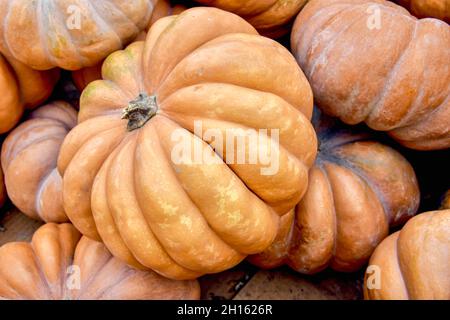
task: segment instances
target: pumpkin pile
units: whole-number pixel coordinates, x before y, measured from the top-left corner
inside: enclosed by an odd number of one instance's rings
[[[167,279],[153,272],[149,272],[133,269],[112,256],[102,244],[81,236],[77,230],[70,224],[56,224],[50,223],[43,226],[35,232],[31,243],[19,242],[8,243],[0,248],[0,299],[73,300],[106,300],[183,299],[199,299],[199,286],[197,281],[176,281]],[[75,278],[77,274],[81,275],[79,279]]]
[[[185,1],[153,0],[62,0],[34,1],[4,0],[0,5],[0,210],[14,206],[30,218],[44,222],[29,242],[11,242],[0,247],[0,299],[200,299],[199,277],[227,270],[246,260],[263,270],[287,265],[299,273],[313,275],[332,268],[337,273],[367,270],[363,286],[365,299],[450,299],[450,194],[442,196],[442,206],[422,211],[423,185],[409,154],[450,150],[450,42],[448,1],[398,1],[402,6],[386,0],[207,0]],[[62,88],[66,82],[78,90],[76,104]]]

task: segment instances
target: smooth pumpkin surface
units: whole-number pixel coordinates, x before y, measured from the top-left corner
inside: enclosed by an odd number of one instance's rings
[[[292,49],[299,63],[309,80],[313,89],[315,100],[321,109],[349,124],[365,123],[373,129],[387,132],[394,138],[407,147],[421,150],[442,149],[450,147],[450,30],[449,24],[437,19],[425,19],[419,20],[412,16],[403,8],[389,1],[367,0],[311,0],[298,16],[294,25],[291,40]]]
[[[428,17],[437,18],[445,21],[450,24],[450,1],[446,0],[397,0],[398,3],[406,8],[414,15],[420,18],[424,18]]]
[[[152,25],[158,20],[163,17],[173,15],[177,15],[187,8],[182,5],[178,4],[174,5],[168,0],[150,0],[154,5],[149,23],[145,30],[139,33],[135,40],[137,41],[141,41],[145,40],[147,32]],[[90,82],[101,79],[101,70],[103,62],[101,62],[92,67],[88,67],[78,70],[72,72],[72,78],[75,84],[79,91],[83,91]]]
[[[59,78],[59,71],[54,69],[49,71],[43,72],[33,70],[19,62],[13,58],[4,56],[0,52],[0,134],[5,133],[12,129],[19,121],[25,109],[30,109],[36,107],[47,99],[53,91],[53,88]]]
[[[4,17],[0,24],[0,48],[11,56],[34,69],[45,70],[57,67],[69,70],[75,70],[90,66],[96,65],[109,54],[121,48],[132,41],[147,25],[152,13],[153,5],[149,0],[89,0],[85,1],[61,0],[33,1],[6,0],[0,3],[0,16]]]
[[[77,230],[70,224],[57,224],[49,223],[38,229],[33,236],[31,243],[19,242],[14,242],[3,245],[0,249],[0,299],[27,300],[153,300],[199,299],[200,291],[197,281],[175,281],[166,279],[150,271],[140,271],[131,268],[112,256],[102,244],[81,236]]]
[[[314,120],[319,139],[319,150],[316,162],[309,174],[309,185],[306,194],[294,211],[283,217],[277,238],[270,248],[261,254],[249,258],[251,262],[263,268],[272,268],[287,264],[299,273],[314,274],[328,267],[337,271],[350,272],[358,270],[367,262],[376,246],[388,235],[389,227],[401,224],[416,213],[420,200],[418,184],[413,169],[406,159],[393,149],[374,140],[365,132],[347,128],[325,116],[320,116],[318,111]]]
[[[218,8],[232,12],[241,16],[254,26],[262,35],[273,38],[277,38],[289,32],[290,30],[292,21],[298,13],[309,0],[195,0],[198,2],[205,5],[214,6]]]
[[[77,124],[77,111],[66,102],[58,101],[41,107],[31,113],[28,120],[22,123],[9,134],[3,143],[1,155],[1,164],[5,174],[5,182],[9,197],[15,206],[33,219],[42,220],[46,222],[64,222],[69,221],[64,211],[62,200],[62,180],[57,168],[57,160],[61,145],[68,132]]]
[[[101,239],[114,255],[134,266],[150,268],[169,278],[184,279],[228,269],[243,260],[246,255],[264,250],[274,240],[278,227],[279,217],[294,207],[306,190],[309,168],[314,162],[317,145],[315,132],[309,120],[312,112],[312,94],[307,80],[289,52],[275,41],[259,36],[253,27],[240,17],[217,8],[192,8],[179,15],[160,19],[152,26],[145,42],[137,42],[107,58],[102,68],[103,80],[92,83],[82,92],[78,125],[66,136],[57,165],[63,177],[64,208],[70,219],[83,234],[94,239]],[[230,155],[226,164],[227,153],[221,154],[225,162],[210,148],[214,140],[204,135],[208,128],[225,136],[240,129],[245,129],[244,137],[263,129],[278,130],[280,143],[271,148],[279,163],[278,170],[270,175],[262,175],[263,162],[237,163]],[[215,163],[205,164],[188,156],[182,162],[175,160],[181,137],[189,149],[194,146]],[[261,135],[262,146],[270,141],[268,131]],[[202,129],[193,136],[195,121],[201,121]],[[147,119],[140,124],[134,120],[145,113]],[[245,153],[250,150],[249,139],[244,140]],[[184,37],[185,30],[191,30],[191,37]],[[215,147],[225,149],[218,141]],[[129,114],[130,108],[140,113]]]
[[[399,231],[386,238],[376,249],[370,260],[369,265],[378,267],[380,284],[379,288],[368,288],[369,273],[366,273],[364,284],[364,298],[370,300],[402,300],[406,299],[417,300],[450,300],[450,280],[448,267],[450,259],[450,210],[441,210],[420,214],[412,219]]]

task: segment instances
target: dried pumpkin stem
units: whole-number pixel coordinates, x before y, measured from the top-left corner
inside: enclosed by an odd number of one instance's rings
[[[145,93],[141,93],[136,99],[130,102],[127,107],[123,110],[122,119],[129,119],[127,127],[128,131],[132,131],[140,128],[144,126],[147,121],[148,121],[157,114],[158,108],[156,98],[156,96],[149,96]]]

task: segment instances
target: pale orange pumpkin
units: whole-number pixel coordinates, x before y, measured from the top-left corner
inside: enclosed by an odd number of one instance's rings
[[[399,4],[406,8],[414,15],[420,18],[432,17],[440,19],[450,23],[450,1],[446,0],[396,0]]]
[[[175,281],[166,279],[151,271],[143,271],[132,269],[111,255],[102,244],[81,236],[77,230],[70,224],[54,224],[50,223],[43,226],[37,230],[33,236],[31,243],[19,242],[14,242],[3,245],[0,249],[0,299],[23,300],[152,300],[199,299],[200,293],[198,281]]]
[[[412,16],[403,8],[389,1],[375,0],[311,0],[298,16],[294,26],[291,38],[291,47],[299,63],[309,80],[313,89],[315,100],[320,108],[331,115],[339,118],[348,124],[355,124],[364,122],[373,129],[387,132],[394,138],[407,147],[422,150],[445,149],[450,147],[450,30],[449,24],[437,19],[425,19],[419,20]]]
[[[308,0],[229,0],[195,0],[198,2],[205,5],[214,6],[218,8],[232,12],[241,16],[254,26],[262,35],[273,38],[277,38],[289,32],[291,28],[291,24],[293,20],[298,13],[308,1]]]
[[[314,121],[319,140],[319,151],[315,166],[310,170],[308,191],[294,211],[283,217],[277,238],[270,248],[261,254],[249,258],[251,262],[263,268],[272,268],[287,264],[298,272],[309,274],[316,273],[330,267],[336,271],[349,272],[358,270],[367,262],[376,246],[388,235],[389,228],[403,223],[416,213],[420,198],[417,180],[412,167],[400,154],[391,148],[376,141],[366,132],[348,128],[316,112]]]
[[[45,70],[57,67],[69,70],[75,70],[95,65],[104,59],[108,54],[122,48],[126,44],[133,40],[147,25],[152,13],[153,5],[149,0],[90,0],[86,1],[60,0],[36,1],[6,0],[0,2],[0,17],[3,17],[0,24],[0,49],[33,69]]]
[[[312,112],[312,94],[309,84],[289,51],[273,40],[259,36],[254,28],[239,16],[218,9],[201,7],[187,10],[178,16],[162,18],[153,25],[145,42],[137,42],[107,57],[102,69],[103,80],[93,82],[82,92],[78,125],[66,136],[57,165],[63,177],[64,208],[70,219],[83,234],[102,241],[114,255],[134,266],[150,268],[169,278],[184,279],[228,269],[241,261],[249,254],[260,252],[270,245],[277,233],[279,217],[296,205],[306,190],[309,168],[314,162],[317,145],[315,132],[309,120]],[[270,147],[270,154],[275,155],[279,170],[265,176],[261,170],[267,166],[260,161],[239,163],[229,151],[216,154],[211,147],[225,149],[219,142],[207,136],[209,129],[225,137],[241,131],[246,159],[251,147],[249,136],[260,132],[261,146],[274,141],[270,131],[279,132],[279,144]],[[179,144],[189,149],[194,148],[213,163],[198,161],[187,155],[181,161],[177,160]],[[201,121],[201,128],[194,134],[196,121]],[[235,155],[241,150],[234,144]],[[191,36],[183,36],[188,29]]]
[[[158,20],[163,17],[172,15],[176,15],[180,13],[187,8],[182,5],[178,4],[173,6],[169,0],[151,0],[154,6],[150,20],[148,25],[145,30],[140,33],[136,38],[135,41],[141,41],[145,40],[146,35],[150,27]],[[78,70],[72,72],[72,78],[75,84],[79,91],[82,91],[90,82],[101,79],[101,69],[103,62],[101,62],[92,67],[88,67]]]
[[[19,121],[25,109],[30,109],[36,107],[47,99],[53,91],[53,87],[59,78],[59,71],[54,69],[49,71],[43,72],[33,70],[19,62],[13,58],[4,56],[0,52],[0,134],[7,132],[13,128]]]
[[[371,300],[401,300],[405,299],[418,300],[430,299],[450,300],[450,278],[449,273],[450,249],[450,209],[419,214],[408,222],[401,230],[389,236],[377,247],[370,260],[364,283],[364,298]]]
[[[1,165],[4,171],[6,188],[9,196],[14,205],[31,218],[48,222],[64,222],[68,220],[63,208],[62,199],[62,180],[56,168],[59,151],[63,140],[69,131],[76,125],[78,112],[67,103],[60,101],[51,103],[37,109],[30,114],[29,119],[13,130],[4,141],[1,152]]]

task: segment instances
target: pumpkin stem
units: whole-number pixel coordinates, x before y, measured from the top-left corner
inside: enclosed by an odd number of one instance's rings
[[[128,131],[132,131],[141,128],[148,121],[157,114],[158,108],[156,98],[156,96],[149,96],[144,93],[140,93],[138,97],[134,100],[130,102],[127,107],[123,110],[122,119],[129,119],[127,127]]]

